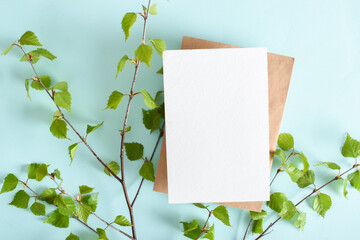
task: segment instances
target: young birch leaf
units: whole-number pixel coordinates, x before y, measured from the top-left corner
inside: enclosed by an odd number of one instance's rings
[[[196,219],[194,220],[193,221],[188,223],[186,222],[181,222],[183,225],[183,232],[189,232],[195,230],[197,228],[198,228],[199,225],[197,220]]]
[[[300,213],[296,219],[294,223],[294,226],[297,228],[301,229],[303,231],[306,224],[306,213]]]
[[[126,217],[121,215],[119,215],[115,218],[114,223],[115,223],[121,226],[132,226],[132,224],[128,221]]]
[[[67,82],[63,81],[58,83],[57,83],[51,88],[56,89],[62,91],[63,91],[67,92],[68,90],[68,86]]]
[[[21,37],[19,41],[20,44],[23,45],[29,45],[38,46],[42,46],[42,45],[38,40],[37,36],[31,31],[28,31],[24,33]]]
[[[124,143],[126,155],[127,155],[128,159],[132,161],[140,159],[143,157],[143,152],[144,148],[142,144],[134,142],[130,143]]]
[[[207,231],[209,232],[207,233],[202,237],[205,239],[214,240],[214,223]]]
[[[253,220],[257,220],[262,219],[267,217],[267,212],[263,210],[259,213],[260,212],[256,212],[250,211],[250,216]]]
[[[59,211],[62,215],[69,216],[69,217],[73,215],[76,209],[76,207],[75,203],[73,199],[69,197],[65,197],[64,199],[63,197],[63,200],[65,204],[66,207],[65,207],[60,208],[59,206]]]
[[[282,208],[285,201],[287,201],[287,198],[285,194],[280,192],[277,192],[270,195],[270,201],[267,202],[267,206],[268,206],[272,209],[277,212],[280,212]]]
[[[50,52],[46,49],[42,48],[38,48],[36,51],[38,54],[44,57],[50,59],[48,60],[53,60],[57,57],[55,56]]]
[[[97,207],[97,200],[99,193],[95,193],[97,194],[89,195],[83,195],[81,202],[86,205],[90,207],[91,209],[91,211],[95,212]]]
[[[52,213],[49,217],[44,223],[47,223],[59,228],[67,228],[69,225],[69,217],[67,216],[65,216],[59,213],[59,210],[56,210],[52,212]]]
[[[2,186],[0,194],[7,192],[13,191],[16,187],[18,183],[19,180],[18,179],[14,174],[9,174],[5,177],[4,181],[3,186]]]
[[[294,147],[294,140],[291,134],[287,133],[281,133],[278,138],[278,142],[277,140],[278,145],[282,150],[286,151]]]
[[[94,131],[96,130],[103,125],[103,121],[102,123],[95,125],[96,126],[87,125],[87,128],[86,133],[89,134]]]
[[[101,229],[102,228],[97,228],[96,230],[99,236],[98,240],[108,240],[108,238],[107,238],[105,230]]]
[[[125,34],[125,41],[127,40],[130,35],[130,32],[131,28],[136,21],[137,17],[136,13],[130,12],[128,13],[126,13],[122,20],[122,28]]]
[[[230,226],[230,221],[227,209],[225,208],[227,207],[225,207],[221,205],[221,206],[216,207],[213,211],[213,215],[224,223],[225,225]]]
[[[31,212],[35,215],[38,216],[44,216],[46,212],[45,209],[45,205],[44,205],[40,203],[35,202],[35,204],[34,202],[30,208]]]
[[[50,127],[50,131],[53,135],[54,136],[60,139],[63,139],[67,138],[67,127],[66,122],[60,119],[55,119],[52,123]]]
[[[153,109],[154,108],[155,108],[159,107],[156,102],[146,90],[144,87],[141,92],[144,98],[144,102],[146,106]]]
[[[142,109],[143,115],[143,123],[146,128],[152,131],[151,132],[151,133],[156,130],[160,128],[160,124],[161,114],[155,109],[150,110],[146,111],[147,110]]]
[[[314,165],[316,166],[320,166],[325,165],[329,168],[333,170],[340,170],[341,168],[338,164],[331,162],[323,162],[319,164]]]
[[[89,187],[85,185],[83,185],[79,186],[80,195],[81,194],[86,194],[91,192],[95,189],[90,187]]]
[[[297,184],[300,188],[304,188],[312,184],[314,184],[315,178],[315,174],[312,170],[308,170],[307,172],[298,179],[296,183],[297,183]]]
[[[286,166],[286,161],[285,163],[286,159],[286,155],[283,150],[279,149],[276,149],[275,153],[273,154],[276,156],[280,157],[280,158],[282,161],[282,165],[285,166]]]
[[[31,98],[29,92],[29,87],[30,79],[26,79],[25,82],[25,88],[27,92],[27,96],[31,101]]]
[[[163,92],[165,91],[159,91],[156,93],[155,100],[157,102],[160,100],[161,94],[165,93]]]
[[[54,101],[56,105],[65,109],[70,113],[71,113],[71,96],[69,92],[65,91],[61,92],[55,92],[54,95]]]
[[[41,195],[42,198],[46,200],[46,202],[53,203],[55,198],[57,195],[56,191],[54,190],[56,189],[50,188],[45,190],[44,190]],[[41,198],[40,200],[42,200]]]
[[[344,157],[346,157],[357,158],[359,155],[360,157],[360,142],[352,138],[351,138],[349,134],[347,134],[347,136],[341,152]]]
[[[70,145],[68,148],[69,155],[71,159],[71,161],[70,165],[72,164],[75,154],[77,150],[78,146],[79,143],[75,143],[75,144]]]
[[[199,208],[203,209],[207,209],[208,206],[206,206],[201,203],[193,203],[193,205]]]
[[[150,46],[143,44],[141,44],[135,51],[135,57],[140,61],[146,63],[149,68],[151,67],[151,61],[153,52],[153,48]]]
[[[158,74],[163,74],[163,67],[156,72]]]
[[[36,178],[34,178],[38,181],[42,181],[42,180],[48,173],[47,166],[46,164],[43,164],[39,165],[39,166],[36,171]]]
[[[347,187],[348,179],[346,178],[344,179],[343,194],[346,199],[348,199],[347,194],[348,194]]]
[[[252,230],[252,234],[259,234],[263,233],[263,219],[258,219],[260,220],[255,220],[253,224]]]
[[[29,61],[29,60],[34,64],[38,62],[40,58],[40,54],[35,50],[34,50],[22,56],[23,57],[19,60],[23,62],[24,61]]]
[[[51,78],[49,76],[45,75],[40,75],[42,76],[39,76],[40,81],[42,82],[46,89],[49,89],[51,84]],[[40,90],[45,90],[44,88],[39,81],[32,81],[31,86],[33,89]]]
[[[79,204],[79,206],[77,207],[75,212],[77,216],[81,219],[86,223],[91,211],[91,207],[83,204]]]
[[[118,75],[123,69],[126,63],[129,59],[127,55],[124,55],[120,60],[118,63],[117,67],[117,71],[115,79],[119,76]]]
[[[348,176],[348,179],[350,183],[353,187],[359,191],[360,191],[360,170],[358,170]]]
[[[156,4],[155,4],[151,6],[150,5],[149,12],[152,16],[153,15],[157,15],[157,13]]]
[[[15,195],[10,205],[12,205],[16,207],[26,209],[28,206],[28,202],[29,204],[30,196],[23,190],[19,190]]]
[[[127,132],[131,131],[131,126],[127,126],[125,130],[125,132]],[[123,134],[123,130],[119,130],[121,134],[122,132]]]
[[[117,175],[117,173],[118,175],[120,171],[120,167],[118,163],[114,161],[110,161],[112,162],[106,164],[113,173]],[[114,176],[107,170],[104,166],[104,170],[105,174],[107,174],[109,176]]]
[[[2,55],[6,55],[12,48],[16,42],[15,40],[13,44],[12,44],[2,52]]]
[[[300,153],[300,156],[302,160],[304,168],[302,171],[303,173],[307,172],[307,171],[309,168],[309,164],[307,159],[303,153]]]
[[[283,219],[287,220],[291,220],[294,216],[296,214],[297,210],[294,204],[290,201],[285,201],[283,204],[283,206],[279,214],[279,216]]]
[[[139,171],[140,176],[141,176],[145,179],[153,182],[155,181],[154,168],[153,163],[149,161],[145,161],[143,165]]]
[[[330,208],[332,204],[331,197],[323,193],[321,193],[315,197],[313,204],[313,209],[317,212],[324,218],[326,213]]]
[[[293,182],[297,182],[300,177],[303,176],[304,173],[300,170],[297,168],[296,168],[294,164],[291,163],[287,165],[286,170],[286,171],[290,177]]]
[[[41,165],[37,163],[30,163],[32,164],[28,165],[28,178],[31,179],[36,179],[36,172],[38,168]]]
[[[123,97],[123,94],[117,91],[113,91],[111,95],[110,95],[108,100],[107,107],[104,109],[115,109],[113,110],[117,109],[117,108]]]
[[[161,39],[151,39],[150,41],[157,52],[162,58],[162,55],[166,48],[166,46],[165,42]]]
[[[70,235],[64,240],[80,240],[80,238],[72,233],[70,233]]]
[[[52,174],[54,175],[54,178],[55,176],[58,180],[62,180],[60,181],[64,180],[61,178],[61,174],[59,170],[57,169],[56,168]]]

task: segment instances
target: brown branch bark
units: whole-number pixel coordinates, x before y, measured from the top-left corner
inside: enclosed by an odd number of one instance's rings
[[[211,211],[207,209],[209,212],[208,218],[207,219],[205,223],[204,224],[203,229],[202,227],[201,231],[198,236],[197,236],[195,240],[198,240],[204,232],[206,230],[207,224],[212,214],[212,211]]]

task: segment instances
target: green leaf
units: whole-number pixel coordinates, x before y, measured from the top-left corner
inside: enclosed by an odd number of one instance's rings
[[[104,122],[101,123],[94,126],[88,125],[87,124],[87,128],[86,133],[89,134],[96,130],[103,125]]]
[[[295,215],[297,211],[297,210],[294,204],[290,201],[285,201],[283,204],[282,208],[279,214],[279,216],[283,219],[287,220],[291,220]]]
[[[125,132],[127,132],[131,131],[131,126],[127,126],[125,130]],[[119,130],[121,134],[123,131],[123,130]]]
[[[37,181],[41,181],[48,173],[47,166],[46,164],[43,164],[39,165],[39,166],[36,171],[36,179]]]
[[[256,220],[253,222],[252,233],[253,234],[259,234],[263,233],[263,219],[258,219],[260,220]]]
[[[130,32],[131,28],[136,21],[137,17],[136,13],[130,12],[128,13],[126,13],[122,20],[122,28],[125,34],[125,41],[127,40],[130,35]]]
[[[35,204],[34,202],[30,208],[31,212],[35,215],[38,216],[44,216],[46,212],[45,209],[45,205],[44,205],[40,203],[35,202]]]
[[[89,187],[85,185],[83,185],[79,186],[80,195],[81,194],[86,194],[91,192],[95,189],[90,187]]]
[[[301,229],[303,232],[306,222],[306,213],[300,213],[297,217],[294,223],[294,226],[297,228]]]
[[[277,212],[280,212],[282,209],[284,202],[288,200],[285,194],[280,192],[275,192],[277,193],[272,193],[270,196],[270,201],[267,202],[267,206],[268,206],[272,209]]]
[[[34,64],[38,62],[40,58],[40,54],[35,50],[34,50],[22,56],[23,57],[19,60],[22,61],[30,61]]]
[[[30,79],[26,79],[25,82],[25,88],[27,92],[27,96],[31,101],[31,98],[29,92],[29,87]]]
[[[259,212],[250,211],[250,216],[253,220],[257,220],[262,219],[267,217],[267,212],[263,210],[259,213]]]
[[[278,145],[282,150],[286,151],[293,148],[294,146],[294,140],[291,134],[287,133],[281,133],[278,138],[278,142],[277,140]]]
[[[71,96],[69,92],[65,91],[61,92],[55,92],[54,95],[54,101],[56,105],[65,109],[70,113],[71,113]]]
[[[57,195],[56,191],[54,190],[56,189],[50,188],[45,190],[44,190],[41,195],[42,198],[46,200],[46,201],[50,203],[54,203],[54,200]],[[42,200],[41,198],[40,200]]]
[[[17,185],[19,180],[18,179],[14,174],[9,174],[5,177],[4,181],[3,186],[2,186],[0,194],[7,192],[9,192],[15,189]]]
[[[159,91],[156,93],[155,100],[157,102],[160,100],[161,94],[165,93],[163,92],[165,91]]]
[[[115,175],[119,174],[120,170],[120,167],[118,163],[114,161],[110,161],[112,162],[106,164],[114,174],[117,174]],[[112,175],[104,166],[104,170],[105,174],[109,175],[107,176],[112,176]]]
[[[67,137],[67,126],[66,122],[60,119],[55,119],[52,123],[50,127],[50,131],[53,135],[54,136],[60,139],[68,138]]]
[[[298,179],[296,183],[297,183],[297,184],[300,188],[304,188],[312,184],[314,184],[315,178],[315,174],[312,170],[308,170],[305,174]]]
[[[158,74],[163,74],[163,67],[156,72]]]
[[[351,138],[349,134],[348,133],[344,144],[342,148],[342,152],[341,152],[344,157],[346,157],[357,158],[359,155],[360,157],[360,142],[352,138]]]
[[[71,165],[74,159],[76,151],[77,151],[78,147],[78,144],[80,143],[76,143],[71,145],[68,147],[68,152],[71,159],[71,161],[70,165]]]
[[[66,204],[61,194],[58,194],[54,199],[54,204],[58,206],[59,210],[60,213],[64,215],[65,215],[67,214],[63,214],[61,210],[62,209],[67,212],[68,209]]]
[[[91,211],[95,212],[97,207],[97,200],[99,193],[95,193],[97,194],[89,195],[83,195],[81,202],[86,205],[90,207],[91,209]]]
[[[80,238],[72,233],[70,233],[70,235],[64,240],[80,240]]]
[[[143,116],[143,123],[146,128],[152,131],[151,132],[151,133],[156,130],[160,128],[160,124],[161,114],[156,110],[158,109],[152,109],[147,111],[143,109],[142,108]]]
[[[348,176],[348,179],[350,183],[353,187],[359,191],[360,191],[360,170],[358,170]]]
[[[203,237],[205,240],[205,238],[210,240],[214,240],[214,224],[206,231],[210,231],[204,235]]]
[[[317,212],[324,218],[326,213],[330,208],[332,204],[331,197],[323,193],[321,193],[315,197],[313,204],[313,209]]]
[[[123,69],[126,63],[129,59],[127,55],[124,55],[120,60],[118,63],[117,67],[117,71],[115,79],[119,76],[118,75]]]
[[[340,170],[341,168],[338,164],[331,162],[323,162],[319,164],[314,165],[316,166],[320,166],[325,165],[329,168],[333,170]]]
[[[50,59],[48,60],[53,60],[57,57],[55,56],[50,52],[47,50],[43,48],[38,48],[36,51],[38,54],[44,57]]]
[[[91,207],[83,204],[79,204],[75,211],[76,215],[86,223],[91,211]]]
[[[153,52],[153,48],[150,46],[143,44],[141,44],[135,51],[135,57],[140,61],[146,63],[149,68],[151,67],[151,61]]]
[[[348,194],[347,187],[348,179],[346,178],[344,179],[343,194],[346,199],[348,199],[347,194]]]
[[[72,216],[74,213],[76,209],[76,205],[73,199],[69,197],[67,197],[63,198],[63,199],[65,203],[66,207],[63,208],[59,208],[59,212],[64,215],[67,216]]]
[[[58,178],[57,179],[62,181],[64,179],[61,178],[61,174],[59,170],[57,169],[55,169],[53,173],[54,177]]]
[[[152,16],[153,15],[157,15],[157,13],[156,4],[155,4],[151,6],[150,5],[149,12]]]
[[[285,163],[286,159],[286,154],[282,151],[284,150],[278,149],[277,148],[274,154],[276,156],[280,157],[280,158],[282,161],[282,165],[285,166],[286,166],[286,161]]]
[[[155,108],[159,107],[156,102],[146,90],[147,89],[142,89],[142,91],[141,92],[144,98],[144,102],[146,106],[153,109],[154,108]]]
[[[114,223],[115,223],[121,226],[132,226],[132,224],[128,221],[126,217],[121,215],[119,215],[115,218]]]
[[[38,46],[42,46],[38,40],[37,36],[31,31],[28,31],[24,33],[21,37],[19,41],[20,44],[23,45],[29,45]]]
[[[36,172],[38,168],[41,165],[37,163],[30,163],[32,164],[28,165],[28,178],[31,179],[36,179]]]
[[[166,46],[165,42],[161,39],[151,39],[150,41],[157,52],[161,57],[166,48]]]
[[[134,142],[130,143],[124,143],[126,155],[127,155],[128,159],[132,161],[140,159],[144,156],[143,155],[144,148],[142,144]]]
[[[209,207],[204,205],[205,204],[199,203],[193,203],[193,205],[199,208],[203,209],[207,209]]]
[[[155,181],[154,168],[153,163],[149,161],[145,161],[143,165],[139,171],[140,176],[141,176],[145,179],[153,182]]]
[[[302,171],[303,171],[303,173],[307,172],[307,171],[309,168],[309,164],[307,159],[303,153],[300,153],[300,156],[302,160],[303,164],[304,167]]]
[[[107,238],[105,230],[101,229],[102,228],[97,228],[96,230],[99,235],[99,236],[98,240],[108,240],[108,238]]]
[[[28,202],[29,204],[30,196],[23,190],[19,190],[15,195],[10,205],[12,205],[16,207],[26,209],[28,206]]]
[[[117,108],[121,101],[123,97],[123,94],[117,91],[113,91],[111,95],[110,95],[108,100],[107,107],[104,109],[115,109],[113,110],[117,109]]]
[[[287,165],[286,170],[286,171],[290,177],[293,182],[297,182],[300,177],[303,176],[304,173],[297,168],[296,168],[294,164],[291,163]]]
[[[221,206],[216,207],[213,211],[213,215],[224,223],[225,225],[230,226],[230,221],[227,209],[225,208],[227,207],[225,207],[221,205]]]
[[[59,210],[56,210],[52,212],[52,213],[49,217],[44,223],[47,223],[59,228],[67,228],[69,225],[69,217],[67,216],[65,216],[59,213]]]
[[[49,89],[51,84],[51,78],[49,76],[45,75],[40,75],[42,76],[39,76],[40,81],[42,82],[46,89]],[[31,86],[33,89],[40,90],[45,90],[44,88],[39,81],[32,81]]]
[[[190,232],[198,228],[199,226],[198,222],[196,219],[194,220],[193,221],[188,223],[186,222],[181,222],[183,225],[183,232]]]
[[[63,91],[67,92],[68,90],[68,86],[67,82],[63,81],[58,83],[57,83],[51,88],[56,89],[62,91]]]
[[[6,55],[12,48],[16,42],[15,40],[13,44],[12,44],[2,52],[2,55]]]

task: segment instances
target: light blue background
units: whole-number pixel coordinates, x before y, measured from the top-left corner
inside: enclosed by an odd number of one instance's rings
[[[296,148],[304,152],[312,165],[322,161],[336,161],[346,168],[351,166],[352,160],[341,157],[340,150],[347,131],[360,140],[360,14],[360,2],[356,0],[223,0],[171,1],[157,0],[159,15],[150,17],[147,37],[164,39],[169,49],[179,49],[183,35],[190,36],[247,47],[267,47],[270,52],[292,56],[296,59],[281,130],[292,133],[295,138]],[[117,131],[122,123],[125,101],[117,111],[101,111],[105,106],[109,94],[115,89],[125,92],[129,89],[133,69],[128,65],[118,80],[114,80],[117,61],[124,53],[131,54],[139,43],[142,26],[140,18],[133,28],[129,42],[125,45],[120,23],[125,11],[141,11],[141,4],[147,1],[113,0],[100,1],[0,0],[0,48],[4,49],[28,29],[34,31],[46,48],[52,51],[59,58],[52,62],[44,60],[36,65],[40,74],[49,74],[55,82],[68,80],[73,99],[71,120],[77,128],[84,132],[87,124],[95,124],[104,120],[104,126],[87,139],[98,154],[107,161],[118,160],[120,138]],[[82,145],[79,149],[74,163],[70,168],[67,147],[71,142],[54,138],[48,129],[55,107],[43,93],[31,90],[32,101],[27,100],[23,80],[33,75],[28,64],[17,62],[22,53],[16,48],[8,56],[0,56],[0,106],[1,116],[0,133],[0,179],[12,172],[25,178],[26,164],[33,162],[45,162],[61,170],[65,180],[63,185],[69,192],[76,193],[78,185],[87,184],[100,191],[98,213],[110,222],[117,214],[127,214],[120,185],[102,172],[102,168],[94,158]],[[333,197],[333,205],[324,220],[311,209],[311,200],[300,205],[300,210],[308,212],[307,224],[303,233],[287,222],[279,222],[267,239],[358,239],[360,204],[360,193],[349,187],[349,201],[342,196],[341,183],[334,183],[323,191]],[[205,220],[207,213],[190,205],[168,205],[166,195],[152,191],[153,184],[146,181],[135,207],[138,239],[155,240],[183,239],[180,222],[196,218]],[[0,195],[0,225],[1,239],[64,239],[71,231],[86,239],[96,239],[95,235],[73,220],[68,230],[58,229],[43,223],[43,218],[33,216],[30,212],[6,205],[12,200],[13,193]],[[141,122],[142,98],[138,97],[134,101],[129,122],[133,129],[127,136],[127,141],[141,141],[145,146],[145,154],[149,156],[156,139],[156,134],[149,135]],[[241,239],[249,218],[247,211],[229,208],[232,228],[226,227],[216,219],[216,239]],[[161,67],[161,59],[155,54],[151,70],[142,65],[136,87],[137,91],[145,87],[152,94],[163,87],[161,76],[153,72]],[[285,191],[290,199],[296,202],[312,190],[299,191],[286,174],[282,174],[275,183],[271,191]],[[141,163],[126,161],[127,182],[131,196],[136,191],[139,179],[137,172]],[[326,169],[316,169],[319,174],[316,180],[318,186],[336,174]],[[112,239],[126,239],[110,228],[107,235]],[[95,227],[105,227],[91,216],[88,223]],[[35,189],[41,190],[45,186],[40,184]],[[72,132],[70,138],[77,139]]]

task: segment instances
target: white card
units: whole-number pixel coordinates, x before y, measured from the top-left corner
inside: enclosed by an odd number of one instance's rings
[[[233,202],[250,201],[265,201],[269,200],[270,191],[269,186],[269,135],[268,102],[267,53],[266,48],[241,48],[233,49],[171,50],[164,52],[163,61],[165,108],[167,152],[167,164],[169,203]]]

